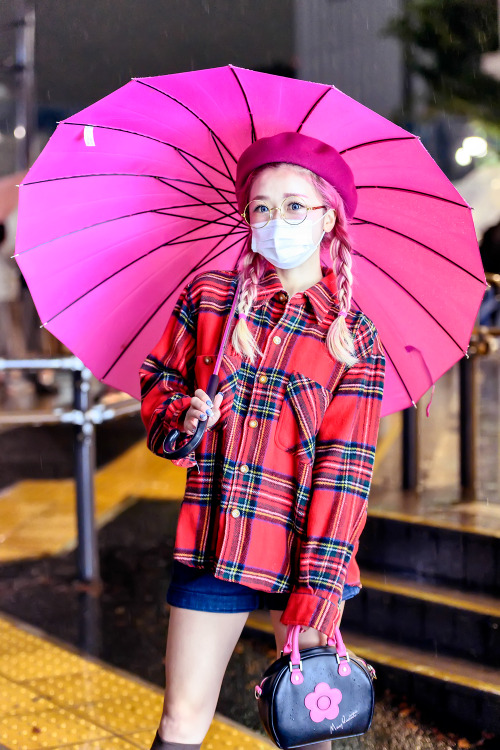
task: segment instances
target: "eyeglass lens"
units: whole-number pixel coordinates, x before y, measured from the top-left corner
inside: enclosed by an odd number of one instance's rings
[[[292,196],[285,199],[282,203],[280,207],[275,207],[281,214],[284,221],[290,224],[297,224],[303,222],[306,218],[309,210],[300,197]],[[244,216],[245,222],[251,226],[264,226],[271,220],[272,212],[272,208],[265,201],[259,200],[251,200],[245,209]]]

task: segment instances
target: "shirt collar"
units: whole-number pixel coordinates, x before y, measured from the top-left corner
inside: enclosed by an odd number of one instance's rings
[[[337,293],[337,287],[335,275],[332,269],[324,265],[320,265],[323,273],[323,278],[314,285],[303,292],[311,307],[317,319],[320,324],[328,311],[333,308],[338,314],[339,308],[339,303]],[[258,308],[271,299],[274,295],[285,291],[274,267],[268,261],[268,267],[259,281],[257,295],[251,307]]]

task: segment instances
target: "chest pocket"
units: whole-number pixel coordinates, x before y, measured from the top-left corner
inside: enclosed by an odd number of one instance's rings
[[[222,393],[223,397],[221,405],[221,414],[220,418],[216,424],[215,428],[226,423],[228,415],[232,407],[238,379],[238,374],[241,364],[241,357],[224,353],[222,359],[219,371],[219,383],[217,392]],[[206,392],[210,377],[213,373],[216,361],[217,355],[213,354],[202,354],[196,356],[195,369],[195,389],[200,388]]]
[[[319,430],[326,410],[332,398],[332,393],[318,382],[297,371],[293,371],[289,377],[282,406],[275,433],[275,441],[278,447],[285,451],[295,453],[300,461],[314,463],[316,436]]]

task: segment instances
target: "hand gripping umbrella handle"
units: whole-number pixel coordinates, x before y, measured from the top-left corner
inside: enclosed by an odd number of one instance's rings
[[[163,453],[169,459],[184,458],[198,446],[201,441],[207,425],[208,420],[199,420],[198,427],[190,440],[186,444],[179,448],[175,448],[175,443],[181,433],[179,429],[174,429],[169,432],[164,442]],[[209,380],[206,392],[209,398],[213,403],[219,383],[219,378],[218,373],[223,353],[225,349],[238,298],[241,282],[238,282],[230,313],[228,317],[223,335],[221,344],[214,371]]]
[[[197,447],[201,441],[207,425],[208,420],[199,420],[197,428],[191,439],[184,446],[177,448],[173,447],[180,434],[185,436],[186,433],[181,433],[179,429],[174,429],[169,432],[164,442],[163,452],[166,457],[170,459],[184,458]],[[218,374],[211,374],[206,391],[209,398],[213,401],[218,388],[219,380]]]

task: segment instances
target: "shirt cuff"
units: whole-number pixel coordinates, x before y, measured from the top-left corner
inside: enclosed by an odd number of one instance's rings
[[[341,612],[339,608],[341,601],[340,597],[333,593],[329,599],[306,592],[292,592],[289,597],[287,605],[280,619],[284,625],[302,625],[306,627],[312,627],[332,638],[341,619]]]

